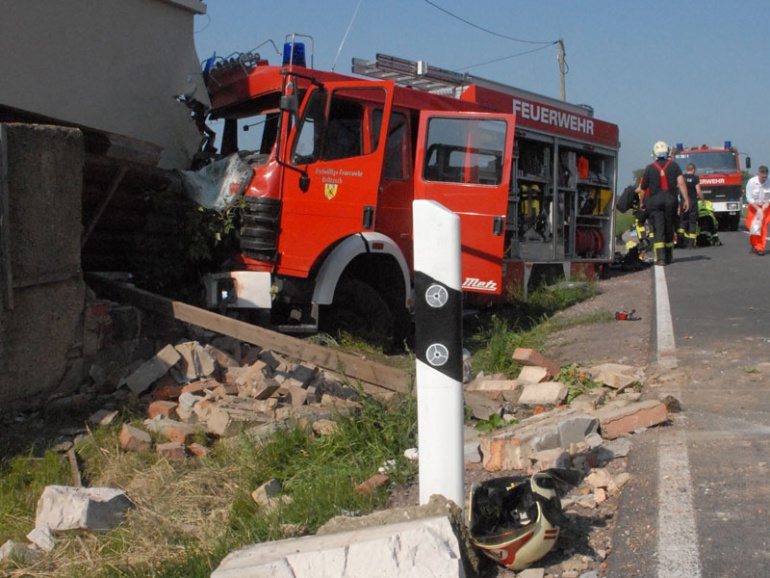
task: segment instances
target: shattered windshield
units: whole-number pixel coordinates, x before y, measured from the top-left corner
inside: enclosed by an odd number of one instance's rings
[[[719,173],[733,173],[738,171],[738,166],[735,152],[725,151],[716,151],[712,152],[700,152],[676,154],[675,160],[680,166],[684,172],[689,162],[696,166],[696,174],[701,175],[705,175]]]

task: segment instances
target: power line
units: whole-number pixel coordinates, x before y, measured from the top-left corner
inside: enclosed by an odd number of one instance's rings
[[[542,44],[551,45],[556,43],[558,41],[537,41],[525,40],[504,35],[490,30],[475,24],[465,19],[454,14],[439,6],[430,0],[423,0],[428,4],[450,16],[464,23],[477,29],[492,35],[509,40],[523,43],[536,44]]]
[[[558,43],[558,41],[554,41],[549,43],[545,46],[540,47],[530,50],[483,62],[471,65],[458,68],[457,70],[470,70],[470,69],[511,59],[517,57],[529,54],[543,50]]]

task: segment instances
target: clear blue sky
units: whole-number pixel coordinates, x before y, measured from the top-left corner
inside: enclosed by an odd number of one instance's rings
[[[432,66],[461,71],[560,99],[560,84],[556,45],[530,43],[564,40],[567,66],[566,95],[568,102],[592,105],[596,117],[619,125],[621,142],[618,188],[631,183],[633,171],[649,163],[652,144],[659,139],[690,145],[721,145],[727,140],[752,157],[752,175],[760,164],[770,164],[770,143],[765,133],[770,105],[769,28],[770,4],[767,0],[640,2],[621,0],[482,0],[476,4],[461,0],[284,0],[276,3],[253,0],[206,0],[208,14],[194,17],[196,46],[201,61],[216,51],[218,56],[250,50],[270,39],[280,47],[288,33],[313,36],[315,48],[314,67],[350,74],[352,57],[374,59],[377,52],[427,62]],[[276,60],[267,44],[258,50],[263,57]]]

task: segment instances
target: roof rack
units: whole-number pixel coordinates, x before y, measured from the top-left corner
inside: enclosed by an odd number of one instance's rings
[[[425,61],[413,61],[377,53],[375,61],[353,58],[352,73],[384,80],[391,80],[401,85],[433,93],[448,94],[456,94],[459,88],[461,93],[463,88],[473,83],[470,75],[455,72],[428,65]]]
[[[448,95],[458,98],[470,84],[480,86],[506,94],[546,104],[583,115],[593,116],[593,110],[590,106],[572,104],[549,97],[465,73],[456,72],[428,65],[426,61],[412,61],[389,55],[377,54],[375,61],[354,58],[352,62],[352,73],[382,80],[391,80],[400,85],[438,94]]]

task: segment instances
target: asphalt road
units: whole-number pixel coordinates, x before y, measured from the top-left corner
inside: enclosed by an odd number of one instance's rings
[[[606,573],[609,577],[680,578],[757,578],[770,576],[770,257],[750,254],[747,232],[721,232],[722,246],[675,251],[674,263],[654,272],[656,317],[653,321],[650,358],[653,376],[648,393],[656,395],[672,394],[680,401],[683,411],[674,415],[670,426],[650,429],[644,436],[636,436],[628,467],[634,477],[624,491],[617,517],[614,548]]]

